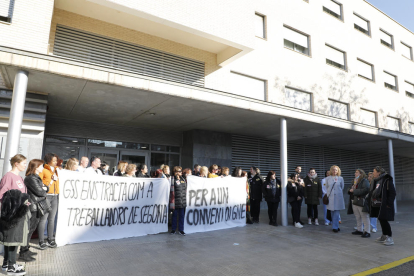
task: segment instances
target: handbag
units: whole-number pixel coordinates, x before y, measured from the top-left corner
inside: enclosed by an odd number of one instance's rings
[[[371,206],[373,207],[377,207],[377,208],[381,207],[381,185],[379,185],[373,192],[371,198]]]
[[[38,211],[40,212],[42,216],[47,213],[51,211],[51,205],[47,198],[44,199],[40,201],[36,202],[38,207]]]
[[[335,181],[334,183],[329,194],[329,196],[327,196],[327,194],[324,195],[323,200],[323,204],[328,205],[329,203],[329,198],[336,183]]]

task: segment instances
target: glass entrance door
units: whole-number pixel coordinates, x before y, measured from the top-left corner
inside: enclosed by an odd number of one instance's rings
[[[128,162],[128,164],[135,164],[137,167],[137,171],[139,167],[139,166],[143,164],[146,164],[147,166],[149,165],[145,163],[147,162],[147,153],[142,152],[130,151],[121,151],[120,154],[120,160],[124,160],[122,161]]]
[[[91,161],[91,157],[96,156],[100,158],[102,163],[103,161],[109,165],[109,174],[113,174],[115,168],[115,171],[118,163],[119,154],[119,150],[112,150],[96,148],[88,148],[88,156]]]

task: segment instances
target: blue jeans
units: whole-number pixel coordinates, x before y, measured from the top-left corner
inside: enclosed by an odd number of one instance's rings
[[[177,227],[177,215],[179,218],[179,223],[178,227],[179,231],[184,231],[184,224],[185,208],[175,208],[172,217],[172,230],[174,230],[175,231]]]
[[[339,228],[340,212],[339,210],[334,210],[336,211],[331,211],[332,219],[332,227],[333,229],[337,229]]]
[[[377,218],[375,217],[374,217],[370,218],[370,220],[371,228],[377,230]]]
[[[324,203],[323,205],[324,211],[324,217],[325,223],[330,223],[330,222],[327,218],[327,207]]]

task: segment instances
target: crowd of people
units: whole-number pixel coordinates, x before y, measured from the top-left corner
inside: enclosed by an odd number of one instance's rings
[[[1,215],[0,220],[0,243],[4,245],[4,258],[2,268],[9,275],[26,275],[23,267],[15,261],[31,262],[35,260],[36,252],[30,251],[29,241],[37,228],[40,250],[57,247],[55,240],[57,215],[59,200],[59,171],[63,169],[88,174],[107,175],[122,177],[130,177],[149,178],[148,168],[145,164],[138,166],[119,160],[116,170],[110,173],[108,165],[95,156],[91,158],[89,167],[89,158],[83,156],[80,161],[75,158],[68,159],[63,167],[63,162],[56,154],[48,153],[43,160],[33,159],[27,165],[27,158],[20,154],[15,155],[10,161],[12,169],[2,177],[0,184]],[[187,204],[186,194],[187,190],[187,177],[192,175],[204,178],[229,177],[246,178],[246,224],[259,223],[261,201],[265,199],[268,209],[269,225],[278,226],[277,215],[282,193],[282,184],[274,171],[269,171],[264,179],[258,167],[252,166],[249,172],[243,171],[241,167],[235,167],[231,175],[229,167],[221,167],[215,164],[208,167],[196,164],[193,169],[175,166],[171,172],[169,165],[162,165],[152,173],[150,177],[167,178],[171,182],[169,207],[172,214],[171,224],[172,228],[170,233],[184,235],[184,217]],[[289,176],[286,188],[287,200],[291,207],[293,225],[299,229],[305,226],[300,217],[303,200],[307,206],[308,225],[319,225],[318,205],[323,204],[325,225],[332,225],[333,233],[339,233],[341,220],[340,211],[345,209],[344,191],[345,185],[340,168],[334,164],[325,174],[324,178],[319,178],[315,169],[311,167],[303,179],[300,165]],[[390,222],[394,220],[394,202],[396,193],[392,177],[377,165],[367,176],[362,169],[355,170],[355,177],[351,187],[348,191],[349,197],[348,214],[355,214],[356,226],[353,234],[369,239],[371,231],[376,233],[376,220],[380,221],[383,235],[375,240],[389,246],[393,244]],[[24,179],[18,174],[25,172]],[[17,247],[21,247],[17,258]],[[47,235],[45,240],[45,227]]]

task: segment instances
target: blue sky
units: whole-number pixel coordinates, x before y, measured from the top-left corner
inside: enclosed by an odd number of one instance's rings
[[[414,10],[414,0],[366,0],[375,6],[395,20],[413,32],[414,32],[414,18],[413,14]]]

